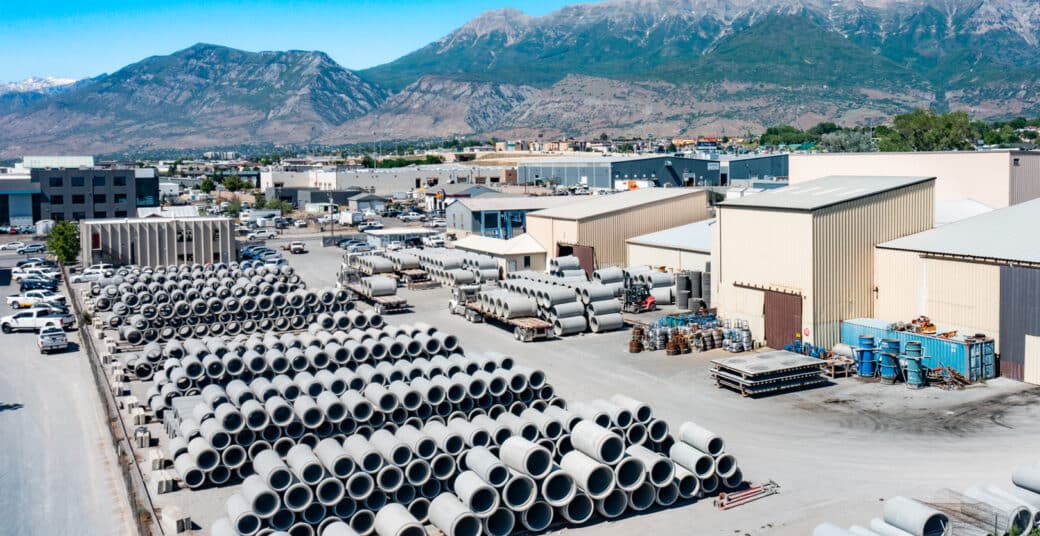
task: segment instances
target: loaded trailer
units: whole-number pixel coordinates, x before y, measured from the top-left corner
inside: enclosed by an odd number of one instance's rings
[[[449,309],[452,314],[462,316],[471,322],[476,323],[485,322],[495,324],[505,329],[511,329],[515,339],[521,342],[531,342],[535,340],[550,339],[555,337],[552,324],[542,319],[535,317],[521,317],[511,318],[500,315],[493,311],[483,308],[477,298],[480,289],[480,285],[463,285],[452,289],[452,299],[449,303]]]

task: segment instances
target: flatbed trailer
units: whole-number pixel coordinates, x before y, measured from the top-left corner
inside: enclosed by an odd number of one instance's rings
[[[485,322],[494,323],[504,327],[511,328],[515,339],[522,342],[531,342],[535,340],[549,339],[554,337],[553,325],[546,321],[535,317],[507,318],[497,315],[490,311],[484,311],[477,301],[453,306],[451,312],[458,315],[463,316],[472,322]]]
[[[382,314],[405,311],[411,307],[405,298],[396,295],[388,296],[369,296],[364,293],[364,289],[358,284],[348,284],[344,287],[353,294],[355,299],[363,301],[371,305],[377,313]]]
[[[396,274],[400,282],[410,290],[420,290],[434,288],[438,288],[440,284],[430,279],[428,272],[420,269],[407,269],[398,271]]]

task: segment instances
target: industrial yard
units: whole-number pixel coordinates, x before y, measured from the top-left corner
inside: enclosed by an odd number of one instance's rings
[[[517,342],[511,332],[484,324],[474,324],[448,311],[449,289],[399,290],[397,294],[413,306],[410,312],[385,315],[388,324],[425,323],[458,337],[468,356],[501,351],[520,365],[544,372],[556,395],[570,401],[604,398],[620,393],[651,405],[655,417],[670,424],[674,435],[682,422],[693,421],[725,438],[728,452],[736,457],[745,480],[752,484],[777,483],[780,493],[728,510],[717,509],[710,498],[623,516],[607,522],[595,521],[565,530],[574,533],[621,534],[644,532],[715,534],[807,534],[823,520],[844,524],[862,523],[877,514],[880,500],[895,495],[926,496],[940,489],[992,483],[1004,485],[1013,467],[1033,462],[1033,449],[1001,449],[999,445],[1024,445],[1040,440],[1040,433],[1032,425],[1040,415],[1040,393],[1030,386],[1000,378],[951,392],[934,388],[915,390],[852,377],[834,379],[819,388],[752,400],[716,386],[710,375],[712,360],[733,356],[721,349],[671,356],[662,351],[631,354],[626,351],[632,330],[591,333],[528,343]],[[158,480],[169,478],[173,471],[151,471],[152,463],[144,448],[136,453],[160,518],[191,518],[193,528],[206,533],[218,517],[226,516],[225,500],[239,488],[239,484],[158,494]],[[289,258],[292,266],[309,289],[334,286],[343,251],[308,242],[308,254]],[[4,435],[17,453],[31,448],[48,458],[64,450],[63,445],[20,434]],[[7,378],[29,377],[35,372],[31,361],[6,360]],[[97,415],[77,413],[71,426],[81,426],[85,434],[98,433]],[[169,445],[161,423],[148,425],[160,448]],[[120,523],[127,513],[113,511],[112,518],[97,523]],[[144,402],[143,386],[130,384],[132,393]],[[9,419],[33,407],[28,403],[26,409],[0,414],[0,419]],[[83,362],[87,357],[79,352],[59,358]],[[8,339],[31,340],[28,335],[8,335]],[[175,525],[163,526],[167,534],[177,533]],[[27,515],[20,509],[14,519]],[[113,494],[121,488],[113,481]],[[84,364],[77,373],[88,373]]]

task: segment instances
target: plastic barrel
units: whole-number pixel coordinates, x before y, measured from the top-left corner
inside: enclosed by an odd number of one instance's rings
[[[900,341],[897,339],[882,339],[881,344],[880,363],[880,371],[882,382],[887,383],[895,383],[898,379],[900,375],[900,366],[899,362],[900,348]]]
[[[858,374],[862,377],[873,377],[876,373],[876,365],[874,347],[874,337],[869,335],[861,335],[858,340],[859,344],[858,363]]]

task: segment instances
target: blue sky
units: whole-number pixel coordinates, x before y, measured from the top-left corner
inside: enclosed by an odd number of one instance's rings
[[[485,10],[515,6],[532,15],[545,14],[577,0],[406,0],[390,1],[364,0],[246,1],[224,0],[0,0],[0,81],[17,81],[33,75],[81,78],[113,71],[151,55],[167,54],[201,41],[249,50],[322,50],[346,68],[361,69],[389,61],[439,38]]]

